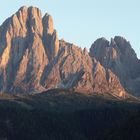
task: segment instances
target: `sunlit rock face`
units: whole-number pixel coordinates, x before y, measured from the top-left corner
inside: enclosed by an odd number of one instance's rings
[[[43,17],[39,8],[33,7],[21,7],[18,11],[4,22],[0,27],[0,91],[4,93],[20,93],[25,94],[36,93],[48,90],[48,89],[59,88],[72,89],[76,91],[81,92],[88,94],[99,93],[109,93],[120,98],[127,96],[126,87],[131,87],[126,84],[125,80],[134,80],[137,84],[139,80],[135,80],[139,73],[139,68],[138,64],[139,62],[134,52],[129,43],[125,39],[120,37],[116,37],[109,42],[105,38],[101,38],[94,42],[91,48],[89,53],[86,48],[82,49],[75,45],[67,42],[63,40],[58,39],[57,31],[55,30],[52,17],[46,13]],[[127,58],[131,58],[130,62]],[[137,69],[133,69],[134,66]]]
[[[43,70],[48,63],[48,57],[46,53],[45,47],[42,39],[43,37],[43,28],[41,11],[37,8],[33,7],[26,8],[28,7],[21,7],[18,12],[4,22],[0,28],[1,39],[0,40],[0,52],[1,56],[0,65],[0,79],[1,91],[6,92],[15,92],[22,91],[29,91],[33,89],[36,90],[40,90],[44,88],[40,85],[40,81],[43,71]]]
[[[138,79],[140,71],[140,64],[138,59],[135,53],[130,44],[125,38],[118,36],[114,37],[116,38],[112,38],[110,42],[104,38],[101,38],[95,41],[91,47],[90,51],[90,55],[91,57],[95,57],[104,67],[106,69],[110,69],[119,79],[124,88],[130,93],[139,94],[137,89],[140,87],[140,83]],[[134,83],[136,84],[133,84]]]
[[[56,56],[58,55],[59,47],[59,42],[57,32],[54,28],[53,21],[52,17],[48,14],[45,14],[42,20],[43,24],[43,30],[44,28],[43,35],[43,40],[45,47],[45,49],[50,61]]]

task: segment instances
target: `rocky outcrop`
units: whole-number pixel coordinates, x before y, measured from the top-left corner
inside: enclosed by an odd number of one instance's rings
[[[43,22],[42,20],[43,24],[43,28],[44,30],[43,35],[43,39],[46,52],[49,58],[49,60],[51,60],[56,56],[57,56],[59,49],[59,42],[57,34],[57,32],[54,28],[53,25],[53,21],[52,17],[48,14],[45,14],[44,18],[43,16]]]
[[[48,14],[46,14],[42,17],[41,11],[37,8],[33,7],[22,7],[13,15],[4,22],[0,27],[0,91],[10,93],[22,93],[27,94],[41,92],[50,89],[57,88],[72,89],[79,92],[88,93],[110,93],[116,97],[120,98],[128,96],[126,90],[127,88],[124,89],[124,87],[128,87],[124,79],[129,80],[137,79],[136,78],[139,72],[138,68],[139,68],[138,64],[139,62],[136,56],[129,43],[124,39],[120,37],[116,37],[109,42],[104,38],[98,39],[92,46],[90,50],[90,55],[86,49],[82,49],[75,45],[67,42],[63,40],[59,40],[58,37],[57,32],[54,28],[53,21],[52,17]],[[129,62],[128,57],[132,59]],[[138,83],[139,79],[135,82]],[[137,69],[133,69],[134,66]]]

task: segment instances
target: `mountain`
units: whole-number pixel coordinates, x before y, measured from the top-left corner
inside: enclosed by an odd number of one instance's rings
[[[139,96],[140,86],[140,62],[130,44],[125,38],[119,36],[115,36],[117,37],[112,38],[110,42],[104,38],[97,39],[93,44],[90,49],[90,54],[91,56],[96,58],[104,67],[106,69],[110,69],[118,78],[120,82],[125,89],[127,91],[134,94],[135,95]]]
[[[85,49],[82,50],[81,48],[73,44],[67,42],[63,40],[58,40],[57,32],[54,28],[53,21],[52,17],[47,13],[42,17],[41,11],[35,7],[21,7],[17,12],[6,20],[0,27],[0,91],[3,93],[19,93],[26,94],[37,93],[45,91],[49,89],[53,89],[57,88],[62,89],[71,89],[75,91],[84,93],[88,94],[95,93],[109,93],[118,98],[124,98],[129,96],[128,92],[140,97],[139,91],[140,79],[140,62],[136,56],[135,52],[131,47],[130,43],[121,37],[116,37],[109,42],[105,38],[97,39],[91,47],[89,52]]]

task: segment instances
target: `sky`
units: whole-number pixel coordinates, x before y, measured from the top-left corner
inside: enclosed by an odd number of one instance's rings
[[[55,28],[57,31],[60,39],[62,38],[67,41],[75,44],[83,48],[90,48],[91,45],[97,38],[104,37],[109,40],[112,37],[119,35],[125,37],[129,41],[136,52],[138,57],[140,58],[140,0],[5,0],[1,0],[0,9],[0,24],[2,24],[5,19],[13,14],[22,6],[34,6],[39,8],[42,12],[42,14],[49,13],[53,17]]]

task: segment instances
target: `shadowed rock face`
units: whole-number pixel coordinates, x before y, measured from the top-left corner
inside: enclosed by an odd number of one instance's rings
[[[45,14],[42,18],[41,12],[38,8],[32,7],[23,7],[18,10],[18,12],[6,20],[0,27],[0,91],[10,93],[35,93],[44,91],[48,89],[54,88],[58,88],[73,89],[77,91],[88,93],[95,93],[93,92],[102,93],[108,92],[118,97],[122,97],[127,96],[125,89],[129,87],[125,81],[126,80],[130,80],[136,79],[139,72],[139,67],[138,65],[139,61],[136,56],[129,43],[124,39],[120,37],[116,37],[110,41],[111,43],[104,38],[98,39],[92,46],[90,50],[90,55],[86,49],[82,49],[78,47],[63,40],[58,41],[57,31],[54,29],[52,17],[48,14]],[[132,58],[129,62],[128,58]],[[136,69],[132,68],[136,67]]]
[[[122,37],[116,36],[113,40],[113,37],[110,42],[104,38],[101,38],[95,41],[91,47],[90,50],[90,56],[95,58],[103,65],[105,69],[110,69],[119,79],[124,88],[130,93],[139,94],[140,89],[139,91],[140,84],[139,77],[138,79],[140,72],[140,63],[135,53],[130,44],[126,39]]]

